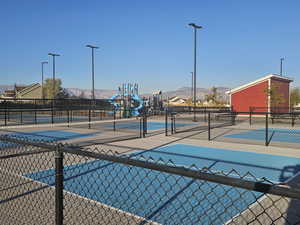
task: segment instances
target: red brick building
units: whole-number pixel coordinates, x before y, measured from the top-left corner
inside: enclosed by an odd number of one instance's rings
[[[248,112],[251,110],[255,112],[289,112],[290,100],[290,90],[289,85],[293,80],[289,78],[277,75],[271,74],[257,80],[233,89],[227,92],[230,97],[230,104],[235,112]]]

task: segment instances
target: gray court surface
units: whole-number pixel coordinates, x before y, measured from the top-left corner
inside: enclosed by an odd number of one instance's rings
[[[300,153],[298,144],[292,143],[276,143],[274,142],[267,147],[260,141],[250,140],[238,140],[234,138],[225,137],[226,135],[239,133],[244,130],[249,130],[246,123],[240,123],[232,127],[217,128],[212,130],[212,141],[207,141],[207,130],[201,129],[194,131],[178,133],[171,136],[165,136],[164,131],[154,132],[152,136],[145,138],[138,138],[139,134],[124,130],[120,131],[109,131],[101,132],[97,129],[82,127],[60,127],[47,128],[47,130],[52,130],[61,129],[65,131],[88,133],[93,134],[92,136],[80,137],[63,141],[63,142],[78,145],[84,150],[91,151],[96,151],[100,149],[107,152],[112,151],[122,154],[128,154],[161,147],[176,143],[191,145],[208,146],[222,149],[226,148],[239,151],[250,151],[254,152],[278,155],[300,157]],[[55,224],[55,191],[53,187],[36,181],[31,180],[22,175],[29,173],[48,169],[54,167],[53,152],[41,152],[41,153],[15,157],[5,160],[0,160],[0,176],[1,184],[0,199],[1,203],[0,210],[1,219],[0,224],[6,225],[11,224]],[[64,224],[157,224],[134,215],[65,191],[64,194]],[[287,217],[291,209],[299,209],[299,201],[295,201],[290,199],[279,199],[273,195],[268,198],[261,199],[261,203],[253,206],[227,223],[229,224],[276,224],[281,225],[288,224],[284,218],[275,218],[279,214],[277,210],[284,212]],[[36,147],[29,147],[24,150],[19,149],[14,146],[6,146],[6,148],[1,148],[0,156],[31,151],[41,151],[46,150]],[[65,165],[89,162],[94,159],[86,157],[82,157],[66,154],[64,159]],[[13,129],[9,131],[1,130],[1,134],[15,132],[28,132],[45,130],[45,128],[27,128],[25,129]],[[261,124],[255,124],[251,129],[259,129],[264,126]],[[289,217],[292,225],[299,217],[293,218]],[[282,128],[282,125],[272,125],[273,128]],[[152,121],[163,121],[160,117]],[[293,129],[300,129],[296,125]],[[273,202],[277,203],[270,207]]]

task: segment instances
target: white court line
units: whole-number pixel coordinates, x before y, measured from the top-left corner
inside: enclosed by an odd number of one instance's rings
[[[112,122],[119,123],[125,121],[131,121],[140,120],[137,118],[127,118],[129,119],[125,119],[107,120],[94,121],[88,122],[90,121],[79,122],[61,123],[56,123],[38,124],[23,125],[7,126],[2,126],[1,125],[0,130],[4,130],[20,128],[35,128],[52,127],[67,126],[86,125],[91,124],[91,125],[104,123],[114,123]]]
[[[107,208],[111,210],[118,212],[116,213],[121,213],[124,215],[135,218],[142,221],[139,222],[148,221],[146,222],[155,225],[163,225],[154,221],[148,220],[145,218],[123,210],[116,208],[113,207],[104,203],[98,202],[98,201],[87,198],[75,193],[68,191],[64,189],[63,191],[68,194],[71,195],[76,196],[76,197],[87,201],[98,205],[102,207],[103,208]],[[55,186],[50,185],[46,183],[41,182],[27,177],[17,174],[11,172],[6,170],[7,169],[0,168],[0,170],[6,173],[14,175],[23,179],[31,181],[31,182],[40,184],[44,186],[48,186],[50,189],[54,189],[55,191]],[[56,174],[52,175],[55,176],[55,175]],[[51,169],[53,169],[52,167]],[[55,192],[54,193],[55,195]]]

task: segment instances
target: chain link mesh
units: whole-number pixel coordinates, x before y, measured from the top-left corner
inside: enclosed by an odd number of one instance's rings
[[[113,151],[113,147],[92,147],[85,149],[78,149],[71,146],[54,143],[36,143],[31,140],[31,144],[26,140],[15,137],[0,136],[1,143],[0,168],[0,224],[55,224],[55,195],[56,187],[55,154],[58,149],[63,152],[63,218],[63,224],[183,224],[259,224],[263,225],[274,224],[300,224],[300,189],[293,188],[295,184],[299,185],[299,177],[292,178],[286,185],[272,183],[264,178],[257,178],[249,172],[241,174],[235,169],[226,172],[222,171],[213,171],[209,167],[199,168],[194,165],[187,167],[176,165],[171,161],[151,158],[141,155],[123,155]],[[288,196],[290,192],[285,193],[283,197],[269,190],[257,188],[260,184],[273,189],[282,187],[299,195]],[[243,188],[239,185],[249,182],[254,185],[252,190]],[[224,185],[224,180],[235,178],[236,183]],[[204,174],[203,178],[193,177],[189,174]],[[204,177],[211,176],[214,182]],[[174,172],[165,172],[167,169]]]

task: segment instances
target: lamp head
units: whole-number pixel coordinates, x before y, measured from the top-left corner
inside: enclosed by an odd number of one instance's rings
[[[200,29],[204,27],[197,25],[194,23],[189,23],[188,25],[193,27],[197,29]]]
[[[48,53],[49,56],[55,56],[53,57],[57,56],[61,56],[58,54],[52,53]]]
[[[88,44],[90,45],[86,45],[86,47],[98,49],[100,47],[95,46]]]

